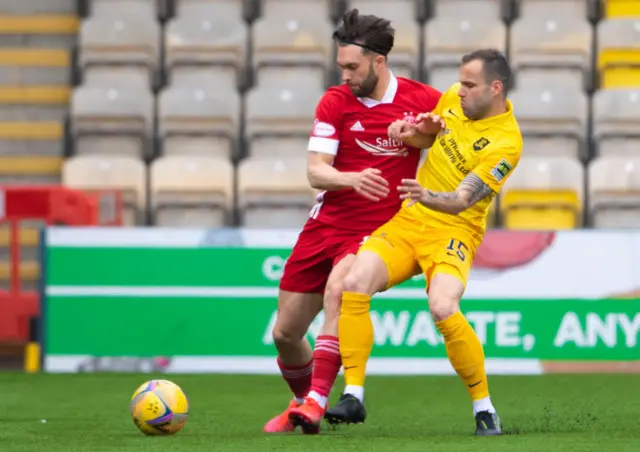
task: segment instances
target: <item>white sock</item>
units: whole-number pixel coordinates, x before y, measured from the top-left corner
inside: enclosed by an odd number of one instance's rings
[[[310,391],[308,397],[316,401],[322,408],[326,408],[327,401],[327,397],[323,396],[319,394],[315,391]]]
[[[478,413],[478,412],[487,411],[491,413],[495,413],[496,411],[493,405],[489,396],[487,397],[473,401],[473,407],[474,415]]]
[[[304,402],[304,398],[300,398],[296,397],[295,398],[296,403],[300,405],[301,404]]]
[[[361,402],[363,402],[364,396],[364,387],[362,386],[350,385],[346,385],[344,392],[345,394],[349,394],[354,396],[355,397]]]

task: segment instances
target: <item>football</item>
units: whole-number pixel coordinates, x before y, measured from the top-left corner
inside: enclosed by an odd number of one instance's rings
[[[189,405],[186,395],[178,385],[168,380],[151,380],[141,385],[134,393],[130,402],[130,413],[135,424],[140,431],[147,435],[173,435],[182,429],[188,419]]]

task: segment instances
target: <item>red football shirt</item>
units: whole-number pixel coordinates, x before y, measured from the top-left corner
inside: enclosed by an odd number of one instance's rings
[[[399,209],[402,203],[396,188],[403,178],[415,178],[421,150],[390,140],[387,131],[390,124],[397,119],[412,119],[419,113],[432,111],[438,103],[441,93],[433,88],[415,81],[392,75],[387,91],[381,101],[354,96],[346,84],[329,88],[319,102],[307,150],[334,155],[333,166],[341,172],[359,172],[368,168],[378,168],[389,184],[390,194],[385,198],[377,202],[370,201],[350,189],[323,192],[318,195],[317,202],[309,216],[319,221],[342,229],[372,231],[390,219]]]

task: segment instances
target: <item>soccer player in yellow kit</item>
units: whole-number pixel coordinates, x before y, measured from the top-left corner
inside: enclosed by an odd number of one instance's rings
[[[371,297],[406,280],[422,271],[426,276],[429,308],[436,326],[443,337],[448,358],[470,394],[473,404],[477,435],[500,435],[502,430],[501,422],[490,399],[482,344],[459,308],[476,251],[484,235],[489,205],[518,164],[522,150],[522,136],[507,94],[511,71],[505,57],[497,50],[485,49],[463,56],[459,82],[444,93],[434,111],[420,116],[426,119],[419,123],[395,122],[389,128],[390,137],[423,148],[431,146],[426,159],[418,171],[417,180],[404,180],[398,190],[405,203],[395,216],[366,239],[345,279],[339,323],[340,350],[345,374],[345,390],[338,403],[326,412],[325,419],[330,423],[360,423],[366,419],[366,411],[363,403],[366,365],[374,343],[374,332],[369,312]]]

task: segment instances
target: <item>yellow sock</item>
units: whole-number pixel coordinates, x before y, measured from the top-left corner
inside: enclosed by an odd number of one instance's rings
[[[350,292],[343,292],[341,310],[338,325],[339,344],[345,376],[345,385],[364,386],[366,370],[366,365],[372,350],[374,341],[374,335],[373,326],[370,315],[370,307],[371,297],[365,294]]]
[[[445,341],[446,351],[451,364],[463,381],[473,401],[489,397],[488,386],[484,363],[485,358],[482,345],[475,332],[462,313],[458,311],[446,319],[435,323]]]

